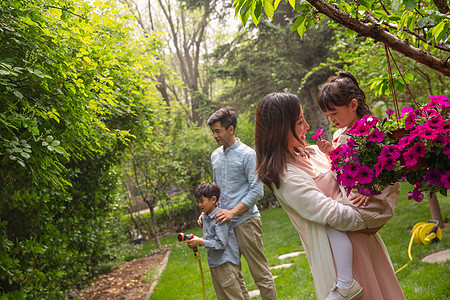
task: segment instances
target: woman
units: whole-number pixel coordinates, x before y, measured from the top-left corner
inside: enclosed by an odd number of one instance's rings
[[[357,211],[352,207],[339,202],[350,203],[332,177],[325,178],[318,186],[314,180],[312,175],[328,173],[330,167],[326,157],[316,146],[306,146],[306,133],[309,127],[303,116],[299,100],[294,94],[274,93],[266,96],[259,103],[256,116],[255,147],[257,158],[257,170],[259,178],[273,190],[282,207],[287,213],[299,234],[309,262],[314,281],[317,299],[325,299],[332,288],[336,278],[333,258],[326,233],[326,224],[341,231],[354,231],[364,229],[366,225]],[[360,232],[348,232],[354,252],[353,265],[353,274],[364,290],[364,299],[405,299],[392,267],[388,253],[379,235]]]

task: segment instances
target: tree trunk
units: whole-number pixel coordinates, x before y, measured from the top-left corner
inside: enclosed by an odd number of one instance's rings
[[[436,193],[434,193],[430,195],[430,192],[427,192],[427,198],[428,198],[431,215],[431,218],[439,222],[439,226],[442,228],[444,224],[440,208]]]
[[[156,217],[154,211],[154,207],[149,205],[150,210],[151,214],[151,218],[152,222],[153,232],[157,248],[160,249],[161,249],[161,245],[160,243],[158,231],[157,226],[157,222]]]

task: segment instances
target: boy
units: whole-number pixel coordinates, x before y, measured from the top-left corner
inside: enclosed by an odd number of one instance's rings
[[[203,238],[194,237],[186,242],[191,249],[197,246],[205,246],[207,249],[208,262],[217,299],[243,299],[248,300],[250,299],[241,271],[239,250],[233,228],[228,220],[221,225],[219,225],[214,218],[215,214],[219,210],[218,206],[218,202],[220,195],[220,190],[216,183],[203,182],[193,191],[199,206],[203,213]]]

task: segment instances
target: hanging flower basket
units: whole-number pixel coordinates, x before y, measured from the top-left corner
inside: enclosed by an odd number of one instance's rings
[[[388,186],[400,181],[406,181],[416,186],[409,194],[409,199],[413,199],[419,202],[423,200],[423,191],[439,192],[445,196],[450,186],[450,131],[449,100],[445,95],[430,97],[430,103],[415,110],[411,107],[404,107],[398,117],[394,116],[392,110],[387,111],[388,116],[381,121],[377,117],[364,116],[362,120],[356,122],[347,133],[352,136],[347,143],[338,147],[329,154],[332,161],[332,169],[336,171],[339,183],[345,186],[349,192],[353,188],[358,189],[359,193],[370,196],[379,193]]]

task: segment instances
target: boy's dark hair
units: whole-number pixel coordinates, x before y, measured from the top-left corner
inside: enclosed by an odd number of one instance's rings
[[[203,198],[201,197],[205,197],[209,199],[215,196],[218,202],[220,195],[220,189],[216,183],[204,181],[194,189],[194,195],[197,200]]]
[[[229,126],[233,126],[234,130],[236,130],[237,122],[237,118],[235,114],[235,110],[232,107],[228,106],[224,108],[222,108],[212,114],[209,118],[206,125],[210,126],[216,122],[220,122],[221,126],[225,127],[228,130]]]

